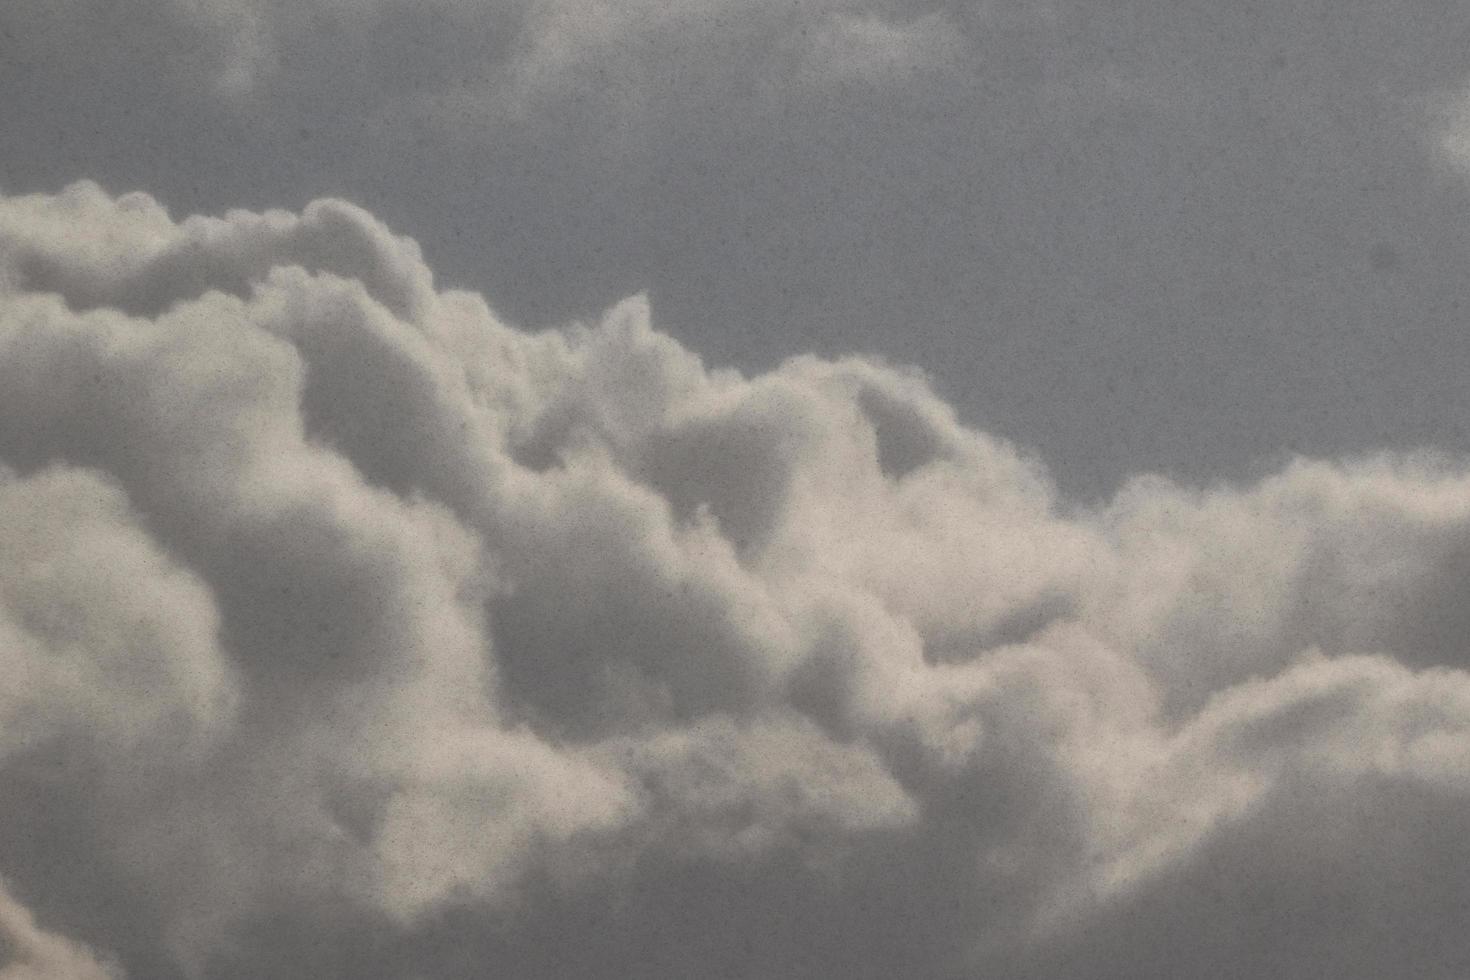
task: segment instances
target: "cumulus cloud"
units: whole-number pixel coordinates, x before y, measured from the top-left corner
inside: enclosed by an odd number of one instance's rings
[[[1084,508],[1059,495],[1039,460],[961,423],[918,372],[869,359],[798,357],[759,377],[710,367],[653,326],[647,300],[630,298],[596,322],[531,333],[503,322],[476,294],[438,289],[416,246],[352,204],[176,220],[154,199],[78,183],[59,194],[0,198],[0,653],[9,683],[0,700],[0,868],[24,902],[3,899],[5,976],[109,976],[93,948],[135,977],[694,976],[1303,976],[1459,975],[1470,950],[1450,917],[1462,906],[1470,712],[1463,590],[1470,559],[1470,477],[1458,460],[1376,457],[1338,463],[1298,461],[1251,486],[1196,488],[1139,476],[1107,504]]]

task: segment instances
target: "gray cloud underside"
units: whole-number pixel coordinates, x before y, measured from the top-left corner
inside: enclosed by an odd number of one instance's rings
[[[762,977],[1463,977],[1470,949],[1458,917],[1470,896],[1470,682],[1464,585],[1470,562],[1470,475],[1456,459],[1376,456],[1337,464],[1300,460],[1250,486],[1197,489],[1142,476],[1098,508],[1059,498],[1042,464],[961,423],[919,373],[866,359],[799,357],[756,377],[715,370],[651,325],[647,302],[631,298],[596,322],[535,334],[508,327],[473,293],[438,290],[416,247],[349,203],[176,221],[152,198],[76,184],[58,195],[0,198],[0,771],[1,977]]]

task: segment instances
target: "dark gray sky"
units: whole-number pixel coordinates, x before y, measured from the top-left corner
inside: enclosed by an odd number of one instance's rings
[[[656,322],[715,363],[762,369],[793,353],[867,351],[925,367],[968,419],[1042,452],[1064,485],[1091,497],[1142,467],[1201,481],[1250,474],[1285,451],[1321,455],[1418,444],[1470,449],[1470,405],[1459,384],[1470,341],[1463,327],[1470,212],[1465,181],[1444,149],[1469,72],[1470,11],[1456,2],[1069,2],[883,3],[840,0],[662,3],[499,2],[70,0],[64,4],[9,3],[0,12],[0,187],[47,191],[86,176],[113,190],[148,189],[177,213],[302,204],[320,194],[346,195],[420,241],[441,282],[481,289],[506,317],[533,326],[592,315],[634,291],[651,295]]]

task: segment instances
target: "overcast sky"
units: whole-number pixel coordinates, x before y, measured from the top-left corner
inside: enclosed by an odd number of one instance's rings
[[[967,4],[839,0],[14,0],[0,3],[0,969],[0,980],[607,978],[1149,980],[1200,977],[1446,978],[1470,972],[1470,447],[1470,277],[1470,8],[1458,3],[993,0]]]
[[[49,190],[86,176],[117,192],[147,189],[179,215],[241,206],[298,208],[317,195],[347,196],[420,242],[441,282],[482,290],[511,321],[536,327],[594,314],[631,293],[648,292],[657,324],[718,364],[763,369],[794,353],[864,351],[923,366],[966,419],[1042,453],[1065,486],[1088,497],[1105,494],[1140,467],[1200,481],[1254,474],[1285,451],[1333,455],[1408,444],[1470,450],[1470,416],[1458,379],[1470,342],[1461,326],[1470,205],[1462,172],[1470,11],[1449,0],[1290,2],[996,0],[963,4],[761,0],[482,2],[478,0],[126,0],[19,1],[1,9],[0,185],[11,192]]]

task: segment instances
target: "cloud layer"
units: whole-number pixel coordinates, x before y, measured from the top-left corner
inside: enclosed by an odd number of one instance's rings
[[[1253,485],[1199,489],[1139,476],[1104,506],[1081,507],[1057,495],[1041,462],[958,421],[919,373],[866,359],[799,357],[755,378],[712,368],[651,325],[647,302],[628,299],[597,322],[532,334],[503,323],[476,294],[438,290],[415,245],[350,203],[176,221],[153,199],[78,183],[57,195],[0,198],[0,656],[8,682],[0,703],[2,976],[260,977],[890,977],[1463,976],[1470,949],[1456,916],[1470,898],[1470,682],[1465,585],[1470,569],[1470,473],[1455,459],[1373,457],[1335,464],[1299,460]],[[856,18],[820,41],[824,58],[845,59],[880,29]]]

